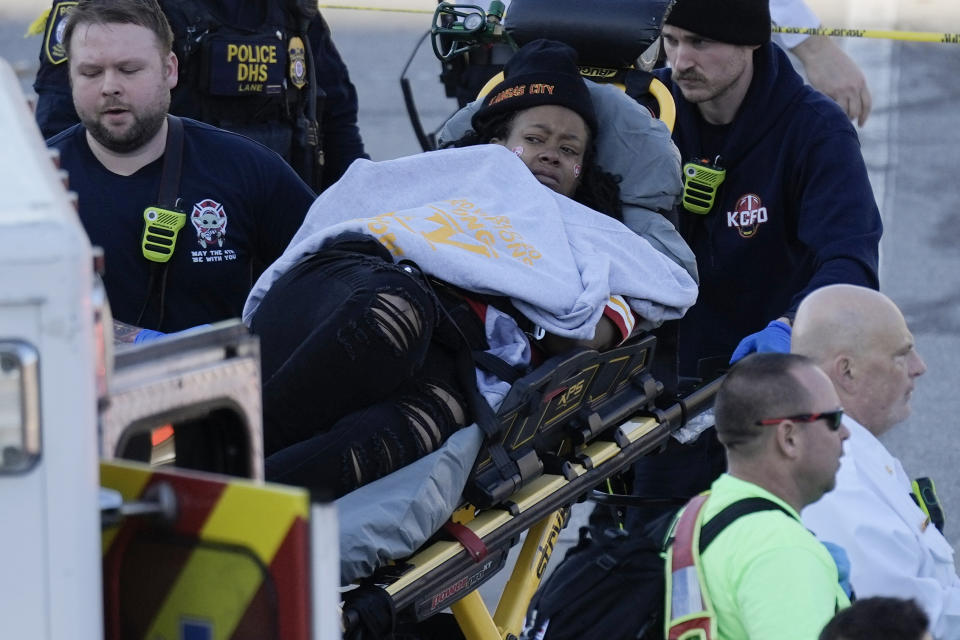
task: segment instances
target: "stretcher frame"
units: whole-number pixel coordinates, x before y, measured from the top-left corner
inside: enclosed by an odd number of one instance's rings
[[[560,531],[566,526],[571,505],[582,500],[597,486],[627,469],[639,458],[659,450],[673,433],[695,416],[710,408],[722,379],[718,378],[695,389],[666,408],[637,414],[604,430],[598,439],[578,448],[562,474],[544,474],[516,492],[502,505],[481,512],[463,524],[482,541],[488,552],[478,559],[458,540],[443,540],[430,543],[398,566],[403,568],[387,581],[382,575],[372,579],[391,599],[399,620],[421,621],[449,607],[466,640],[503,640],[520,637],[531,599],[539,586],[551,557]],[[525,531],[526,536],[494,612],[483,601],[477,589],[506,565],[510,548],[516,544]],[[348,606],[344,612],[345,627],[349,631],[357,619]]]

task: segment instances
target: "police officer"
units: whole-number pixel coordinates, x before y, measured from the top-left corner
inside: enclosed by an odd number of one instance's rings
[[[161,0],[160,4],[174,32],[174,51],[178,57],[180,81],[172,93],[170,112],[243,134],[276,150],[318,192],[338,179],[354,159],[367,156],[357,126],[357,95],[346,68],[332,40],[329,27],[311,3],[300,0]],[[63,33],[67,18],[77,4],[76,0],[55,0],[46,20],[38,74],[34,86],[38,96],[36,120],[47,138],[78,122],[70,95]]]

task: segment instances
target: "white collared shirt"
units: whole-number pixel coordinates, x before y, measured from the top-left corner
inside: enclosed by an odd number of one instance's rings
[[[770,10],[772,21],[779,26],[788,27],[815,28],[820,26],[820,21],[816,15],[803,0],[770,0]],[[776,43],[785,48],[792,49],[805,40],[810,36],[797,34],[775,34],[774,39]]]
[[[845,443],[836,488],[802,511],[803,522],[822,540],[838,544],[845,548],[851,561],[851,581],[857,597],[882,596],[913,598],[924,608],[931,620],[931,633],[940,640],[960,640],[960,579],[957,575],[951,546],[911,498],[911,483],[901,464],[870,431],[846,415],[843,420],[852,435]]]

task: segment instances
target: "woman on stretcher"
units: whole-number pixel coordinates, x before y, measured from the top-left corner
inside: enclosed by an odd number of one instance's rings
[[[540,40],[522,47],[506,65],[504,81],[490,92],[471,120],[476,133],[462,143],[475,145],[379,163],[358,160],[342,179],[318,198],[284,255],[263,274],[247,301],[243,318],[261,338],[266,474],[269,480],[318,488],[339,496],[436,450],[454,430],[471,423],[468,385],[476,385],[495,409],[510,386],[482,369],[464,371],[462,355],[487,350],[522,372],[537,361],[537,353],[554,354],[580,344],[603,350],[624,341],[634,329],[648,329],[682,315],[696,298],[696,284],[688,273],[621,223],[618,181],[593,163],[597,122],[590,93],[577,71],[575,51],[561,43]]]

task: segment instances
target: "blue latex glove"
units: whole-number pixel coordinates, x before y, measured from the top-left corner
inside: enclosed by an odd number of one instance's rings
[[[168,334],[166,333],[148,329],[141,329],[136,335],[134,339],[134,344],[138,344],[153,341],[165,336],[170,335],[170,336],[184,334],[192,332],[209,327],[209,324],[202,324],[181,331]]]
[[[791,328],[786,323],[776,320],[771,322],[762,330],[747,336],[738,344],[730,360],[731,365],[753,352],[775,352],[788,353],[790,349]]]
[[[851,565],[847,553],[843,547],[834,543],[821,541],[827,549],[832,557],[838,569],[838,581],[841,587],[849,598],[852,596],[852,586],[850,582],[850,575]]]
[[[157,339],[166,335],[165,333],[148,329],[142,329],[134,336],[134,344],[139,344],[156,340]]]

